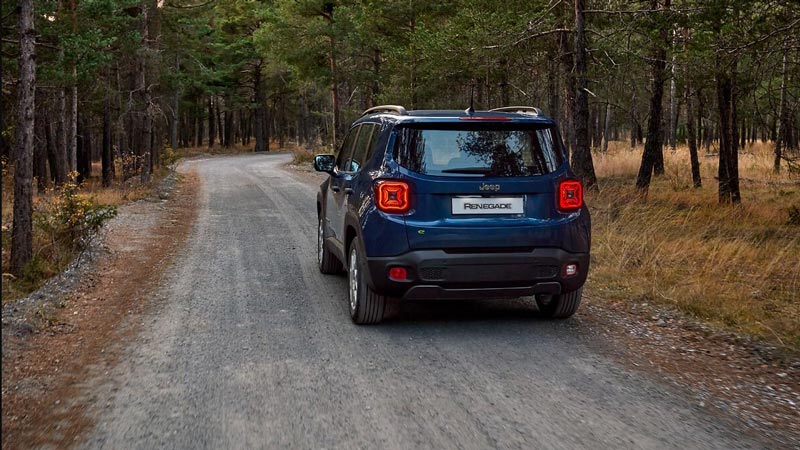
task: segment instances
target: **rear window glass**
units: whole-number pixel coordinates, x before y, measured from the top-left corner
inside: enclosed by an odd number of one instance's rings
[[[562,154],[557,135],[551,126],[512,126],[488,125],[478,128],[473,124],[466,126],[456,124],[449,126],[439,125],[435,128],[406,127],[401,129],[398,141],[398,155],[400,164],[410,170],[419,173],[442,176],[496,176],[503,177],[543,175],[555,171],[562,163]]]

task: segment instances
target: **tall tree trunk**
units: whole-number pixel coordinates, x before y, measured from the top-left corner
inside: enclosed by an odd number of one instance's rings
[[[63,154],[58,158],[63,161],[65,165],[65,173],[69,174],[74,169],[70,164],[70,160],[67,134],[68,136],[67,127],[68,122],[67,115],[67,107],[66,96],[67,88],[65,87],[58,90],[58,120],[56,130],[56,139],[59,153]],[[59,53],[59,61],[64,62],[63,49]]]
[[[143,146],[140,153],[142,157],[140,177],[142,183],[149,183],[153,163],[152,152],[152,115],[150,106],[151,100],[151,95],[150,88],[147,83],[148,62],[148,55],[141,55],[139,63],[137,78],[138,78],[138,89],[143,93],[142,110],[141,143]],[[149,31],[150,14],[155,14],[156,11],[151,10],[151,0],[142,0],[142,21],[141,25],[142,39],[142,47],[149,50],[151,46]]]
[[[789,39],[785,37],[783,45],[783,54],[781,80],[778,128],[777,139],[775,140],[774,157],[774,173],[780,172],[783,147],[788,140],[787,138],[788,116],[787,93],[788,67]]]
[[[504,58],[500,63],[501,71],[501,96],[502,106],[509,106],[511,102],[510,97],[509,72],[509,64],[508,60]]]
[[[170,147],[174,150],[178,148],[179,144],[179,131],[180,117],[179,112],[181,93],[180,86],[175,89],[172,101],[172,113],[171,115],[172,119],[170,125]],[[180,67],[180,56],[176,51],[175,62],[175,71],[179,73]]]
[[[338,144],[338,133],[341,126],[338,83],[337,62],[335,51],[336,45],[336,40],[332,37],[330,37],[330,52],[329,61],[331,73],[331,87],[332,119],[332,143],[334,148],[337,148]]]
[[[301,95],[301,110],[302,128],[301,135],[303,140],[307,147],[312,147],[309,144],[312,138],[311,135],[312,134],[310,129],[311,125],[311,121],[306,92]]]
[[[637,98],[636,91],[634,88],[632,99],[630,113],[630,145],[631,149],[635,148],[638,143],[638,131],[639,127],[638,122],[635,111],[636,111],[636,102]]]
[[[72,71],[72,82],[74,85],[70,87],[70,92],[69,111],[67,129],[67,140],[69,160],[70,169],[73,171],[78,171],[77,160],[77,144],[78,112],[78,92],[75,66],[73,64]]]
[[[687,142],[689,149],[692,178],[694,187],[702,187],[702,182],[698,154],[698,141],[695,126],[691,83],[687,75],[686,82],[685,95],[687,122]]]
[[[594,110],[594,116],[592,121],[593,133],[592,140],[592,144],[591,148],[602,148],[603,132],[603,126],[604,122],[603,109],[600,103],[596,103]]]
[[[113,158],[111,122],[110,99],[109,101],[108,95],[105,100],[103,118],[102,151],[101,163],[102,165],[102,185],[105,187],[109,187],[113,182]]]
[[[573,152],[576,145],[575,138],[575,92],[576,86],[574,72],[574,57],[573,59],[574,48],[570,45],[568,32],[558,33],[559,57],[565,81],[564,86],[563,112],[564,122],[562,125],[565,131],[567,158],[569,159],[570,153]]]
[[[0,157],[11,158],[12,150],[11,146],[7,139],[6,139],[2,130],[5,130],[5,126],[6,120],[5,116],[6,108],[5,104],[6,102],[6,97],[0,94]],[[3,72],[2,67],[2,59],[0,59],[0,74],[4,73]],[[2,80],[0,80],[0,85],[2,85]]]
[[[610,126],[612,114],[612,109],[611,104],[607,102],[606,107],[605,119],[603,131],[603,137],[602,152],[608,152]]]
[[[263,89],[262,78],[261,74],[262,62],[259,62],[255,67],[253,81],[255,110],[254,115],[254,122],[253,127],[256,141],[255,148],[255,152],[269,151],[269,126],[265,110],[265,97]]]
[[[202,115],[202,99],[200,99],[200,104],[196,104],[195,107],[196,116],[195,117],[195,138],[194,147],[202,147],[205,133],[203,116]]]
[[[664,80],[666,64],[666,46],[669,41],[667,28],[662,28],[659,34],[660,40],[653,44],[651,60],[652,79],[651,84],[651,96],[646,141],[641,163],[636,182],[636,187],[645,193],[648,191],[652,175],[663,173],[663,158],[662,107]],[[669,8],[671,0],[664,0],[663,6],[659,5],[659,1],[654,0],[651,5],[652,9],[659,9],[663,12]]]
[[[42,194],[48,186],[49,180],[47,170],[48,159],[46,141],[46,128],[47,117],[40,108],[35,114],[35,127],[38,136],[35,139],[33,159],[33,175],[37,182],[37,191]]]
[[[246,147],[247,143],[247,139],[248,129],[247,118],[245,115],[245,110],[239,110],[240,119],[239,123],[240,129],[241,145]]]
[[[380,94],[380,86],[381,72],[382,56],[380,48],[374,48],[371,58],[372,66],[372,79],[370,85],[370,91],[367,100],[367,108],[375,106],[377,99]],[[298,129],[298,137],[301,133]]]
[[[84,154],[85,159],[84,176],[87,178],[91,177],[92,173],[92,166],[94,149],[92,131],[88,120],[84,117],[81,124],[81,128],[83,136]]]
[[[739,148],[743,149],[743,151],[746,147],[747,129],[747,122],[746,118],[742,120],[742,124],[741,128],[737,127],[739,139]]]
[[[14,197],[11,254],[10,269],[13,274],[22,275],[24,269],[32,257],[32,163],[34,140],[34,125],[36,72],[35,51],[34,4],[33,0],[19,0],[19,29],[20,43],[18,97],[17,141],[15,150]]]
[[[52,123],[48,120],[43,124],[45,133],[47,154],[50,171],[50,177],[56,185],[60,185],[67,181],[67,176],[65,156],[64,152],[59,150],[53,129]]]
[[[702,186],[702,182],[698,154],[698,146],[699,136],[696,130],[695,121],[693,84],[689,74],[689,68],[688,64],[684,66],[684,76],[685,82],[684,95],[686,106],[687,128],[687,142],[689,150],[692,178],[694,187],[698,188]],[[684,29],[684,50],[688,47],[689,41],[691,38],[689,29]]]
[[[673,53],[670,70],[671,71],[670,84],[670,92],[669,131],[669,144],[672,151],[676,151],[677,125],[679,112],[678,109],[678,99],[676,81],[677,76],[676,67],[676,57]]]
[[[548,101],[548,114],[561,125],[563,121],[560,112],[559,104],[560,100],[558,90],[558,68],[557,61],[552,60],[555,58],[550,57],[548,63],[547,79]]]
[[[220,102],[219,98],[215,97],[215,103],[214,107],[215,113],[215,119],[217,122],[217,131],[218,141],[220,145],[223,145],[225,131],[224,127],[224,123],[222,119],[223,114],[221,110]],[[224,104],[221,106],[224,107]]]
[[[91,173],[91,134],[86,124],[85,118],[81,117],[78,122],[79,124],[77,136],[77,143],[76,158],[78,175],[78,182],[81,183],[88,179]]]
[[[575,0],[575,72],[577,89],[574,115],[575,131],[575,148],[572,155],[572,168],[588,190],[596,185],[596,179],[589,141],[589,132],[588,128],[589,110],[587,92],[588,83],[586,76],[586,48],[584,12],[585,6],[585,0]]]
[[[418,101],[417,82],[417,68],[418,62],[416,56],[416,47],[413,43],[410,47],[409,76],[410,83],[409,83],[411,102],[411,108],[413,109],[417,108]],[[409,1],[410,10],[409,13],[408,32],[412,37],[416,32],[416,13],[413,1]],[[333,148],[339,148],[337,146]]]
[[[731,69],[725,68],[721,56],[717,52],[716,61],[716,85],[719,116],[719,128],[720,142],[718,180],[719,203],[741,203],[741,198],[739,189],[737,136],[736,115],[736,101],[732,76],[735,71],[735,62],[731,62]]]
[[[213,100],[214,96],[209,96],[207,105],[208,107],[208,131],[209,137],[208,148],[213,148],[216,138],[216,117],[214,109],[214,104]]]
[[[223,146],[227,148],[231,147],[234,128],[233,125],[233,120],[234,116],[232,112],[227,107],[224,113],[224,125]]]

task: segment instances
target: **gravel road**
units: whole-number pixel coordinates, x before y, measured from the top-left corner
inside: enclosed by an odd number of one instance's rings
[[[598,351],[598,337],[580,316],[562,323],[539,320],[531,300],[428,303],[405,305],[398,319],[377,326],[361,327],[350,324],[346,302],[346,277],[321,275],[316,268],[316,182],[284,168],[290,155],[249,155],[189,161],[182,168],[196,170],[203,184],[197,221],[187,244],[149,314],[142,318],[142,331],[126,350],[124,360],[110,375],[110,401],[97,411],[97,423],[83,447],[123,449],[183,448],[190,449],[265,448],[379,448],[662,449],[732,449],[769,447],[707,412],[681,392],[654,382],[605,358]]]

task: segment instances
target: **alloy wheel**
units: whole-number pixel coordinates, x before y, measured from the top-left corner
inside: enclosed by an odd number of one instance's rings
[[[323,219],[320,218],[319,222],[318,231],[318,264],[322,265],[324,246],[324,236],[323,223]]]
[[[349,296],[351,313],[355,313],[358,296],[358,264],[356,248],[353,247],[350,254],[348,270],[349,276]]]

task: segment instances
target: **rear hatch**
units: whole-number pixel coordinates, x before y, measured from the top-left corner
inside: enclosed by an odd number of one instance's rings
[[[495,122],[443,123],[411,123],[399,129],[397,154],[402,174],[409,179],[411,187],[411,209],[405,218],[409,244],[412,249],[444,249],[453,252],[489,252],[522,251],[543,246],[557,246],[561,238],[556,228],[567,218],[556,210],[556,182],[566,172],[560,140],[554,126],[547,123],[499,123]]]

